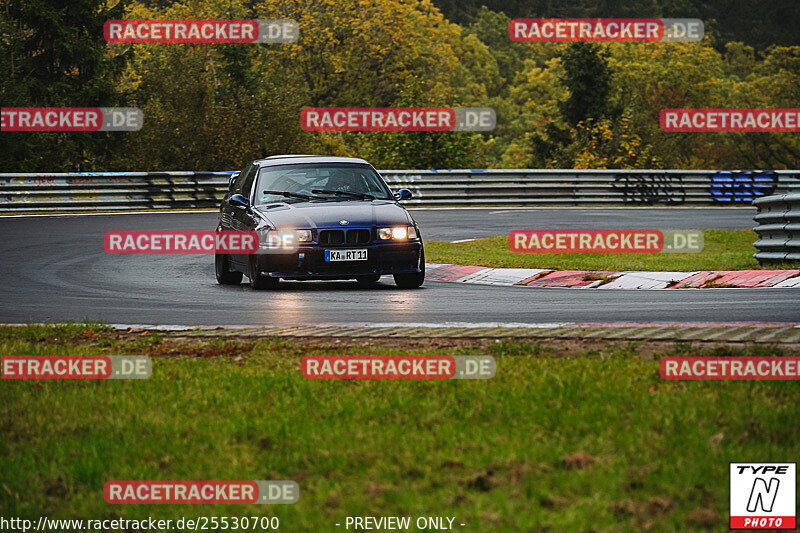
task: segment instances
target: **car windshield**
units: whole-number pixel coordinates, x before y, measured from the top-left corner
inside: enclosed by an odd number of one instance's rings
[[[259,170],[257,181],[256,195],[258,204],[279,201],[304,201],[299,195],[305,195],[314,199],[360,201],[375,199],[393,199],[391,193],[377,174],[370,166],[361,164],[333,163],[311,163],[305,164],[276,165],[264,167]],[[280,193],[291,193],[299,197],[295,197]]]

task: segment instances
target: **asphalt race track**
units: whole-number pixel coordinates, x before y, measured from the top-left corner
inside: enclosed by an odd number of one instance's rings
[[[158,213],[154,214],[0,218],[1,251],[0,322],[10,323],[97,319],[110,323],[200,325],[287,325],[317,323],[377,323],[512,322],[516,323],[624,321],[755,321],[800,322],[800,293],[795,289],[730,289],[653,291],[554,289],[479,286],[427,281],[422,290],[398,291],[388,276],[376,288],[360,289],[352,282],[283,282],[279,291],[252,291],[245,286],[226,287],[215,284],[212,255],[109,255],[103,251],[102,237],[109,230],[184,229],[214,229],[216,213]],[[517,228],[752,228],[752,209],[601,209],[480,209],[414,210],[414,215],[428,240],[454,240],[501,234]]]
[[[425,240],[445,240],[449,241],[506,234],[515,229],[684,229],[744,229],[754,227],[755,208],[590,208],[525,208],[517,209],[490,208],[486,209],[423,209],[410,211],[421,227]]]

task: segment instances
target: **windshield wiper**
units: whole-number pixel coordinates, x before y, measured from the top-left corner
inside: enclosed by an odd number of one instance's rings
[[[317,194],[323,194],[342,195],[355,197],[361,199],[375,199],[374,195],[356,192],[336,190],[318,189],[314,189],[310,192]]]
[[[307,200],[316,199],[322,199],[322,198],[304,194],[287,191],[264,190],[261,194],[269,194],[278,195],[291,198],[295,198]]]

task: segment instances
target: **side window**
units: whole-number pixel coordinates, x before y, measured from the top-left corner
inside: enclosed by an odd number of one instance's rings
[[[251,162],[242,170],[236,179],[232,191],[233,194],[246,194],[242,192],[243,190],[243,186],[250,176],[255,174],[254,170],[254,166]]]
[[[251,193],[254,181],[258,173],[258,167],[253,164],[249,170],[246,176],[242,185],[242,194],[248,198],[251,198]]]

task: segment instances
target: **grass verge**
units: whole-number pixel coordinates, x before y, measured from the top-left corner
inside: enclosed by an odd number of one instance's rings
[[[655,271],[732,270],[763,268],[768,269],[792,268],[792,265],[775,265],[760,267],[752,255],[757,251],[753,245],[758,236],[751,230],[704,230],[704,250],[698,253],[675,254],[659,253],[652,254],[608,253],[584,254],[580,253],[562,254],[532,254],[514,253],[509,250],[507,236],[500,236],[459,243],[439,242],[425,242],[426,261],[433,263],[443,263],[497,267],[538,268],[560,270],[584,270],[621,271],[632,270]],[[799,267],[796,262],[793,267]]]
[[[252,340],[190,339],[171,333],[128,335],[97,325],[0,327],[2,354],[145,354],[153,356],[153,378],[143,381],[0,381],[0,515],[6,517],[113,518],[220,516],[278,516],[285,531],[334,531],[346,516],[454,516],[464,531],[671,531],[726,530],[729,461],[794,461],[800,454],[800,406],[796,382],[664,382],[657,373],[661,355],[699,355],[705,353],[685,343],[665,350],[632,344],[606,344],[600,348],[563,354],[552,343],[507,341],[412,350],[373,346],[366,340],[345,347],[333,340],[312,348],[281,339]],[[299,503],[287,506],[110,506],[103,501],[102,486],[111,479],[294,479],[302,487]],[[300,357],[309,354],[491,354],[498,359],[497,377],[484,381],[316,381],[300,377]],[[714,355],[777,355],[776,348],[720,349]]]

